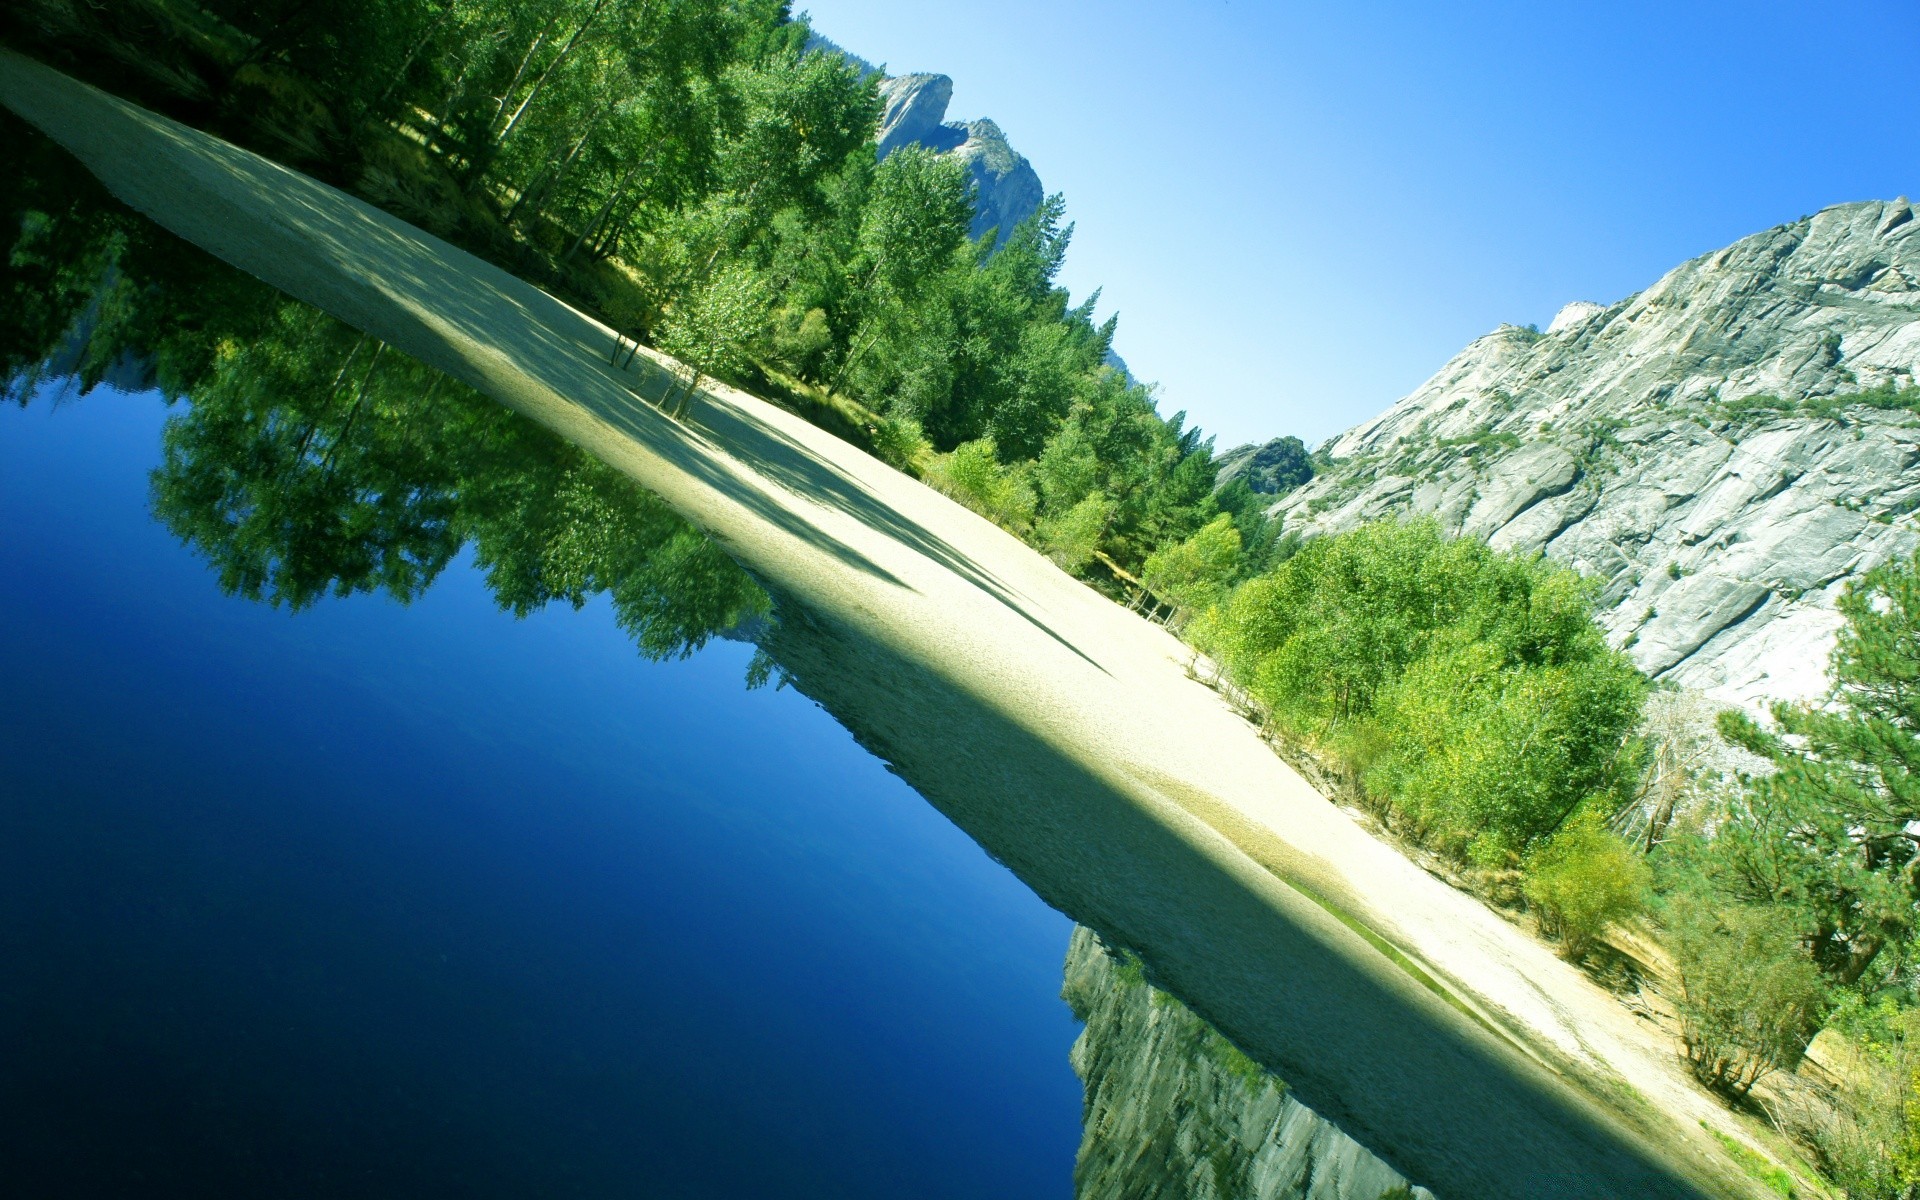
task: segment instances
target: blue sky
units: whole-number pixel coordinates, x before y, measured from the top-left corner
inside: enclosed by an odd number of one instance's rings
[[[1426,4],[980,0],[797,0],[825,36],[893,72],[938,71],[956,80],[950,118],[993,117],[1066,203],[1078,230],[1063,280],[1079,294],[1104,285],[1103,310],[1122,314],[1118,347],[1140,377],[1161,383],[1163,412],[1184,408],[1225,446],[1291,432],[1314,443],[1378,412],[1438,369],[1459,347],[1503,321],[1546,324],[1562,304],[1579,298],[1608,303],[1647,286],[1680,261],[1836,202],[1920,193],[1920,118],[1910,82],[1920,43],[1920,2],[1829,0],[1825,3]]]

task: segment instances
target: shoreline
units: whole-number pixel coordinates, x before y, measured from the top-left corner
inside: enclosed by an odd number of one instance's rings
[[[1186,649],[1170,634],[1103,598],[985,520],[790,413],[713,384],[678,425],[651,407],[667,377],[667,360],[644,349],[629,372],[606,364],[614,332],[528,284],[312,179],[103,94],[23,57],[0,51],[0,100],[78,155],[120,199],[225,261],[399,348],[544,424],[654,491],[764,580],[794,618],[769,636],[805,690],[1048,902],[1146,958],[1166,987],[1290,1082],[1301,1098],[1416,1182],[1451,1196],[1764,1195],[1697,1126],[1742,1136],[1736,1122],[1684,1079],[1676,1058],[1591,980],[1366,832],[1304,782],[1213,691],[1185,674]],[[1380,946],[1395,947],[1456,995],[1437,995]],[[1613,1083],[1649,1106],[1636,1113]]]

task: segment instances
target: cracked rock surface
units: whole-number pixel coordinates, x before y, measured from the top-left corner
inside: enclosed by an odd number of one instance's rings
[[[1505,325],[1475,341],[1413,393],[1331,443],[1335,466],[1274,505],[1291,530],[1333,532],[1390,514],[1426,514],[1502,549],[1543,552],[1599,580],[1602,624],[1646,672],[1737,704],[1810,698],[1825,689],[1825,665],[1840,623],[1833,602],[1850,577],[1920,545],[1912,512],[1920,503],[1920,415],[1845,401],[1868,388],[1911,386],[1920,367],[1920,221],[1905,198],[1838,205],[1682,264],[1645,291],[1609,306],[1569,304],[1544,333]]]

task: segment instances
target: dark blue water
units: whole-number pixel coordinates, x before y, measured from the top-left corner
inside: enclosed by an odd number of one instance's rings
[[[750,647],[718,642],[683,663],[642,662],[602,601],[513,620],[463,562],[410,608],[372,597],[328,601],[298,616],[221,594],[204,565],[146,515],[146,473],[158,457],[160,401],[101,390],[80,401],[0,409],[0,1187],[9,1196],[1065,1196],[1079,1134],[1080,1090],[1066,1059],[1076,1027],[1057,995],[1069,926],[792,690],[742,688]]]

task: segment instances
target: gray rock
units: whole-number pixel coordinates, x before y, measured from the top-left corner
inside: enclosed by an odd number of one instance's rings
[[[1605,306],[1586,301],[1574,301],[1564,306],[1556,315],[1545,331],[1548,336],[1556,335],[1584,324],[1587,320],[1606,311]]]
[[[1562,310],[1544,334],[1506,325],[1473,342],[1415,392],[1330,444],[1336,465],[1274,505],[1291,528],[1310,535],[1395,513],[1421,512],[1501,548],[1543,552],[1601,580],[1602,623],[1646,671],[1737,704],[1812,697],[1825,687],[1824,669],[1839,622],[1832,605],[1848,578],[1920,545],[1920,416],[1857,406],[1826,414],[1792,402],[1845,395],[1878,385],[1910,386],[1920,370],[1920,224],[1905,198],[1837,206],[1685,263],[1636,296],[1607,307],[1577,302]],[[1771,395],[1787,403],[1741,406],[1740,401]]]
[[[1235,478],[1245,478],[1252,491],[1270,495],[1283,495],[1311,479],[1315,470],[1307,450],[1298,437],[1280,437],[1261,445],[1246,444],[1226,451],[1216,457],[1216,485],[1223,486]]]
[[[1046,197],[1040,179],[1027,158],[1015,152],[998,126],[990,120],[949,122],[945,119],[953,88],[950,76],[922,73],[883,78],[878,89],[884,106],[876,137],[877,151],[881,158],[906,145],[920,145],[964,162],[975,187],[976,214],[970,232],[976,239],[997,228],[998,245],[1014,228],[1037,210]]]
[[[1074,1172],[1076,1200],[1373,1200],[1396,1195],[1433,1200],[1426,1188],[1397,1192],[1407,1181],[1340,1130],[1292,1098],[1285,1083],[1247,1058],[1179,1001],[1124,969],[1090,930],[1075,928],[1067,959],[1063,995],[1085,1026],[1070,1055],[1086,1091],[1083,1136]]]
[[[950,102],[953,85],[950,77],[936,74],[912,74],[884,79],[877,87],[883,108],[876,138],[878,157],[883,159],[893,151],[907,145],[917,144],[938,150],[951,150],[965,139],[943,125],[946,110]]]

